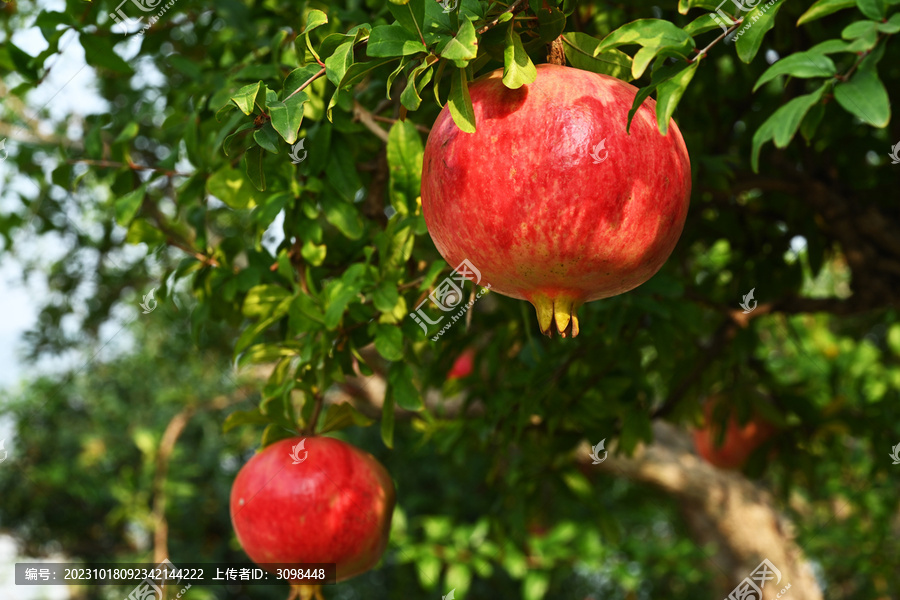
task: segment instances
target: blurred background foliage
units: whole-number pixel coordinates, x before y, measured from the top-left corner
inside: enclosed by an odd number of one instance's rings
[[[715,26],[696,27],[717,2],[519,2],[515,20],[480,31],[510,7],[497,2],[465,0],[448,17],[437,3],[224,1],[211,6],[180,0],[142,35],[123,35],[108,16],[116,2],[69,0],[0,6],[1,124],[9,156],[0,167],[0,250],[48,285],[37,324],[25,337],[25,359],[75,354],[79,367],[63,375],[44,376],[4,391],[3,410],[15,423],[10,456],[0,469],[0,526],[34,556],[55,552],[93,562],[151,560],[161,490],[172,562],[244,561],[229,524],[226,499],[235,472],[259,446],[288,435],[312,416],[314,405],[356,373],[382,375],[388,384],[383,409],[370,427],[351,426],[331,432],[375,454],[395,478],[399,501],[383,567],[327,591],[331,599],[435,597],[454,589],[459,598],[696,598],[712,594],[717,549],[696,543],[678,500],[653,487],[607,473],[585,473],[574,456],[580,443],[605,438],[624,456],[651,440],[654,419],[696,427],[706,398],[725,398],[745,420],[756,410],[781,428],[754,456],[742,473],[775,494],[828,598],[895,598],[900,585],[897,473],[887,454],[900,439],[900,261],[896,170],[887,155],[900,132],[853,113],[835,90],[870,72],[896,95],[898,74],[897,1],[817,2],[843,9],[797,26],[809,7],[782,1],[748,63],[745,49],[720,40],[701,60],[674,113],[694,166],[692,204],[679,246],[658,276],[631,293],[583,306],[578,339],[542,339],[530,305],[489,293],[474,306],[471,324],[458,324],[435,343],[407,316],[448,271],[428,236],[417,199],[425,132],[447,98],[460,98],[449,76],[459,68],[471,78],[503,66],[510,27],[521,36],[532,61],[545,62],[546,44],[564,29],[583,51],[630,20],[656,18],[692,30],[691,49],[704,48],[722,32]],[[84,110],[58,116],[35,96],[69,47],[80,47],[94,77]],[[758,173],[751,168],[754,135],[786,102],[827,87],[791,142],[762,146]],[[830,55],[835,73],[776,78],[753,91],[758,78],[778,59],[831,40],[858,47]],[[424,15],[426,49],[401,56],[386,36],[383,53],[366,48],[375,28],[411,22]],[[282,598],[284,590],[258,587],[246,592],[195,587],[190,598]],[[480,32],[475,55],[431,61],[455,35],[472,49],[466,15]],[[158,461],[166,430],[179,415],[188,415],[160,483]],[[468,347],[476,350],[475,370],[462,380],[446,380],[455,358]],[[690,64],[676,47],[633,83],[640,87],[667,66]],[[113,597],[122,591],[97,587],[73,590],[83,598]],[[129,342],[113,353],[100,351],[123,325]],[[752,287],[760,305],[744,316],[737,304]],[[153,288],[160,308],[143,315],[137,306]],[[302,138],[307,159],[292,165],[291,145]],[[43,40],[32,54],[21,49],[20,35]],[[35,240],[48,240],[55,252],[35,251]],[[63,84],[77,73],[53,73]]]

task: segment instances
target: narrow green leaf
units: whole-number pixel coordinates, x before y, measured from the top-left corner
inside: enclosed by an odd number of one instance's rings
[[[358,211],[355,206],[329,195],[322,198],[321,203],[326,220],[337,228],[343,235],[352,240],[357,240],[361,238],[364,232],[364,225]]]
[[[456,72],[451,81],[450,95],[448,100],[448,104],[452,118],[459,129],[464,132],[469,133],[475,133],[476,127],[474,109],[468,89],[465,69],[456,69]]]
[[[329,406],[326,413],[323,425],[317,433],[324,434],[331,431],[341,430],[354,425],[362,427],[366,427],[372,424],[372,420],[361,413],[348,403],[342,403]]]
[[[773,140],[776,146],[780,148],[786,147],[790,142],[807,112],[814,105],[819,102],[828,84],[827,82],[814,92],[793,99],[774,112],[759,128],[755,133],[752,140],[752,146],[751,165],[754,172],[758,172],[758,162],[760,149],[766,141]]]
[[[283,301],[291,296],[289,292],[281,286],[273,284],[256,285],[247,292],[242,308],[242,314],[249,318],[260,318],[270,316]]]
[[[651,81],[649,85],[640,89],[634,100],[631,108],[628,113],[627,130],[630,131],[630,125],[634,116],[643,104],[647,97],[663,83],[677,76],[685,70],[689,69],[693,63],[679,62],[673,64],[658,68],[654,70],[651,76]]]
[[[115,218],[117,223],[123,227],[128,227],[138,212],[143,202],[148,184],[144,183],[136,189],[115,201]]]
[[[818,0],[798,19],[797,24],[799,26],[841,10],[855,6],[856,0]]]
[[[836,73],[836,68],[832,60],[822,54],[813,53],[809,52],[798,52],[785,57],[777,61],[764,72],[757,81],[753,89],[754,93],[761,86],[780,75],[788,75],[802,78],[825,77],[833,77]]]
[[[735,45],[738,56],[744,63],[750,63],[757,54],[766,33],[774,27],[775,18],[785,0],[779,0],[771,7],[766,4],[760,4],[746,15],[744,22],[735,35]]]
[[[679,14],[686,15],[691,8],[703,8],[709,10],[716,10],[721,5],[721,1],[713,0],[679,0],[678,8]]]
[[[413,209],[420,190],[423,164],[424,147],[421,137],[414,124],[408,121],[397,121],[391,126],[387,146],[387,157],[390,175],[389,190],[391,206],[401,215],[408,215]]]
[[[667,132],[669,123],[676,107],[697,70],[701,60],[695,60],[690,66],[671,78],[659,84],[657,91],[656,113],[658,129],[664,136]]]
[[[352,39],[343,43],[339,46],[332,55],[325,59],[326,76],[335,86],[339,86],[347,70],[354,61],[353,48],[354,43]]]
[[[834,87],[834,99],[848,112],[872,126],[882,128],[889,123],[891,114],[890,109],[890,100],[886,89],[875,70],[860,69],[846,82],[840,83]]]
[[[280,140],[270,121],[254,132],[253,137],[257,144],[268,152],[275,154],[280,154],[279,146]]]
[[[660,19],[641,19],[624,25],[611,33],[604,38],[597,49],[601,53],[620,46],[637,44],[642,46],[641,50],[636,54],[632,63],[632,75],[635,79],[640,77],[658,54],[665,56],[677,56],[687,59],[695,45],[693,38],[684,31],[668,21]]]
[[[259,409],[257,408],[247,411],[237,410],[228,415],[225,420],[222,427],[222,432],[226,433],[238,426],[245,425],[261,425],[271,423],[270,419],[262,415]]]
[[[261,146],[254,146],[245,153],[243,161],[250,181],[257,190],[262,191],[266,190],[266,183],[265,174],[263,168],[264,152]]]
[[[538,17],[539,33],[541,41],[548,44],[564,33],[566,22],[566,17],[564,13],[557,8],[552,7],[543,7],[539,10],[535,11]]]
[[[600,52],[600,41],[590,35],[578,32],[570,32],[563,35],[563,39],[566,58],[571,65],[576,68],[609,75],[628,81],[633,79],[631,74],[632,62],[631,57],[621,51],[616,49]]]
[[[386,393],[382,409],[381,436],[385,446],[391,449],[393,448],[394,421],[394,400],[392,395]]]

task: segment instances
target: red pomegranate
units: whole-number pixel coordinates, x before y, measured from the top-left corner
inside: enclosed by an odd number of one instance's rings
[[[336,579],[341,581],[369,570],[378,562],[386,547],[395,500],[395,489],[389,474],[373,456],[345,442],[327,437],[306,437],[281,440],[265,448],[243,466],[233,484],[230,501],[231,519],[238,538],[247,555],[256,563],[336,563]],[[306,592],[294,591],[306,597],[311,586],[305,586]]]
[[[425,151],[421,194],[426,225],[440,253],[452,266],[467,258],[481,273],[481,283],[504,295],[529,301],[535,306],[541,330],[546,334],[578,335],[577,310],[583,303],[620,294],[639,286],[657,272],[671,253],[682,231],[689,203],[691,180],[689,157],[678,127],[670,121],[667,136],[658,133],[653,99],[645,100],[626,133],[627,116],[638,89],[616,78],[558,65],[538,65],[536,81],[515,90],[504,87],[500,69],[469,86],[474,109],[476,133],[461,132],[445,106],[429,134]]]
[[[721,445],[717,444],[722,426],[716,421],[715,410],[716,401],[706,403],[704,408],[705,424],[703,428],[693,431],[695,450],[709,463],[720,468],[729,469],[739,469],[743,467],[754,450],[771,437],[776,431],[775,425],[758,416],[754,416],[743,426],[733,414],[729,417]]]
[[[447,380],[460,379],[470,376],[473,371],[474,367],[475,350],[471,348],[467,348],[457,357],[448,373]]]

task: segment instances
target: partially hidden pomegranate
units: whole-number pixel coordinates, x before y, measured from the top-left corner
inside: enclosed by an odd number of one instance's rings
[[[529,301],[535,306],[540,327],[544,334],[578,335],[577,310],[583,303],[624,293],[647,281],[666,261],[681,234],[689,204],[691,177],[689,157],[678,127],[670,121],[666,136],[658,133],[653,99],[645,99],[626,133],[627,116],[638,89],[616,78],[558,65],[539,64],[535,82],[514,90],[504,86],[500,69],[468,86],[474,108],[476,133],[461,132],[445,106],[432,128],[425,149],[421,196],[426,224],[440,254],[453,266],[467,258],[481,273],[481,282],[500,294]]]
[[[450,370],[447,375],[447,380],[460,379],[465,378],[472,374],[474,368],[475,350],[472,348],[467,348],[456,358]]]
[[[756,448],[770,438],[778,430],[774,425],[760,416],[754,415],[746,424],[741,424],[733,413],[730,413],[720,446],[718,443],[722,429],[721,425],[716,419],[715,408],[720,401],[715,399],[704,406],[704,427],[693,431],[693,438],[696,451],[709,463],[722,469],[738,469],[742,468]]]
[[[395,500],[394,485],[386,469],[371,455],[345,442],[327,437],[306,437],[281,440],[267,447],[252,458],[242,467],[233,484],[230,500],[231,519],[238,538],[247,555],[256,563],[336,563],[336,580],[341,581],[362,573],[375,566],[386,548]],[[318,586],[294,586],[292,597],[321,598]]]

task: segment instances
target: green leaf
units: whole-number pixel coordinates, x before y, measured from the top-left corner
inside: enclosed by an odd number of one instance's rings
[[[630,131],[630,125],[634,116],[643,104],[647,97],[663,83],[673,78],[678,76],[684,71],[690,68],[692,64],[696,64],[698,60],[693,63],[680,62],[655,69],[651,76],[651,81],[649,85],[640,89],[634,100],[631,108],[628,113],[627,130]]]
[[[687,59],[695,45],[692,37],[669,21],[658,19],[641,19],[624,25],[608,35],[602,40],[598,50],[602,52],[624,45],[640,44],[642,47],[635,56],[632,65],[632,75],[635,79],[639,78],[653,61],[657,55],[670,56],[677,56]]]
[[[879,31],[884,33],[893,34],[900,32],[900,12],[899,12],[892,15],[886,22],[879,23],[875,26]]]
[[[540,39],[545,43],[550,43],[564,33],[566,22],[566,17],[564,13],[557,8],[553,7],[542,8],[536,12],[538,19],[539,31]]]
[[[548,573],[543,571],[529,570],[524,579],[523,584],[523,600],[543,600],[549,588],[550,578]]]
[[[134,139],[139,132],[139,124],[133,121],[127,124],[113,142],[114,145],[122,142],[128,142]]]
[[[525,50],[519,35],[514,29],[514,24],[510,23],[507,33],[504,54],[504,74],[502,80],[505,86],[511,89],[517,89],[534,81],[536,77],[536,68]]]
[[[308,263],[313,266],[319,266],[323,264],[327,254],[327,245],[317,245],[311,240],[305,240],[301,248],[301,254]]]
[[[329,22],[327,16],[324,12],[316,9],[311,9],[307,17],[307,21],[306,25],[301,33],[301,36],[307,34],[318,27]]]
[[[254,131],[253,138],[260,147],[271,153],[276,154],[280,153],[279,147],[280,139],[270,122],[268,122],[259,129]]]
[[[693,37],[711,30],[722,29],[718,22],[714,19],[712,14],[705,14],[697,18],[693,21],[683,27],[683,30],[689,35]]]
[[[386,394],[382,409],[381,434],[382,439],[386,447],[392,449],[393,445],[394,423],[395,423],[394,414],[394,400],[392,396]]]
[[[137,214],[142,204],[146,193],[147,183],[144,183],[136,189],[115,201],[115,220],[120,225],[127,228]]]
[[[391,325],[377,324],[375,327],[375,348],[387,361],[398,361],[402,359],[404,355],[403,350],[403,337],[402,332],[399,327]]]
[[[333,431],[344,429],[354,425],[364,427],[371,425],[373,421],[361,413],[348,403],[341,403],[332,405],[328,407],[322,427],[319,429],[318,434],[324,434]]]
[[[409,31],[402,26],[397,24],[376,26],[372,30],[367,45],[367,56],[372,57],[394,57],[414,54],[427,51],[426,47],[422,43],[416,34]]]
[[[261,449],[265,448],[274,443],[281,440],[298,436],[298,431],[294,430],[288,430],[280,425],[272,423],[264,430],[261,441]]]
[[[462,60],[467,61],[476,58],[478,49],[476,32],[472,22],[467,19],[463,19],[458,32],[456,36],[448,40],[442,47],[438,46],[438,52],[439,56],[452,60]]]
[[[856,40],[863,45],[863,50],[868,50],[874,47],[878,39],[878,23],[871,21],[858,21],[849,25],[843,29],[841,35],[843,39],[852,40]]]
[[[737,32],[735,39],[736,52],[742,61],[749,64],[757,54],[766,33],[773,28],[776,15],[784,3],[784,0],[779,0],[771,8],[766,4],[760,4],[746,15],[743,25]]]
[[[788,75],[801,78],[824,77],[830,77],[836,75],[836,68],[832,60],[822,54],[813,53],[809,52],[798,52],[785,57],[777,61],[764,72],[757,81],[753,89],[753,93],[761,86],[780,75]]]
[[[271,420],[261,414],[260,410],[258,408],[246,411],[237,410],[228,415],[225,420],[222,427],[222,432],[226,433],[236,427],[243,425],[259,425],[270,424]]]
[[[886,5],[885,0],[856,0],[856,4],[859,10],[867,17],[874,20],[880,21],[885,18],[886,10]]]
[[[353,52],[354,41],[352,40],[343,43],[339,46],[332,55],[325,59],[326,76],[335,86],[339,86],[347,71],[352,64],[354,59]]]
[[[609,75],[627,81],[631,81],[632,58],[620,50],[614,49],[603,52],[599,51],[600,41],[592,36],[578,32],[570,32],[563,35],[563,39],[566,58],[571,65],[576,68]]]
[[[284,97],[288,96],[298,89],[302,85],[308,81],[322,69],[318,64],[310,64],[296,69],[290,72],[285,79],[283,85],[283,91]]]
[[[876,71],[867,69],[860,69],[847,81],[836,85],[834,89],[835,100],[848,112],[872,126],[882,128],[889,123],[891,114],[890,109],[890,100],[886,88],[879,78]]]
[[[134,74],[131,66],[115,52],[113,42],[110,37],[81,33],[79,37],[80,41],[85,53],[85,61],[90,65],[94,67],[101,67],[118,73],[127,74]]]
[[[759,128],[753,135],[751,163],[754,172],[758,172],[759,150],[766,141],[774,140],[776,147],[783,148],[789,144],[808,110],[820,100],[828,84],[826,83],[814,92],[793,99],[774,112]]]
[[[361,238],[364,232],[364,225],[360,215],[355,206],[332,196],[322,196],[321,203],[326,220],[337,228],[343,235],[352,240],[357,240]]]
[[[797,24],[799,26],[841,10],[855,6],[856,0],[818,0],[798,19]]]
[[[240,209],[255,206],[257,193],[246,176],[227,165],[212,175],[207,182],[207,191],[230,207],[236,209]]]
[[[265,87],[262,80],[254,84],[250,84],[242,87],[231,97],[231,101],[246,115],[250,115],[254,112],[256,99],[260,93],[265,94]]]
[[[471,569],[467,565],[457,562],[451,562],[448,566],[444,584],[447,589],[454,589],[456,597],[464,598],[470,588],[472,577]]]
[[[687,14],[691,8],[702,8],[714,11],[721,5],[721,0],[679,0],[678,9],[679,13],[683,15]]]
[[[392,126],[389,133],[387,147],[387,157],[390,175],[389,191],[391,205],[400,215],[406,215],[415,209],[415,200],[418,196],[421,188],[421,181],[423,165],[424,147],[421,137],[414,124],[408,121],[397,121]]]
[[[411,368],[406,362],[393,362],[390,367],[388,375],[388,382],[391,394],[401,408],[411,411],[417,411],[422,410],[423,406],[421,395],[413,383],[413,373]]]
[[[271,315],[282,302],[291,297],[291,294],[281,286],[272,284],[264,284],[255,286],[248,291],[245,297],[242,309],[242,314],[249,318],[263,318]]]
[[[294,144],[297,140],[304,112],[304,103],[310,99],[305,92],[300,92],[284,102],[280,101],[269,102],[268,108],[272,126],[285,142],[289,144]]]
[[[385,281],[377,288],[373,294],[373,303],[376,309],[385,313],[390,313],[398,303],[400,296],[395,283],[390,281]]]
[[[659,84],[657,91],[656,113],[658,129],[664,136],[667,132],[669,123],[676,107],[697,70],[701,60],[696,60],[685,69],[674,76]]]
[[[245,153],[243,160],[248,177],[250,181],[257,190],[262,191],[266,190],[266,181],[263,167],[264,155],[263,147],[258,146],[254,146]]]
[[[396,20],[399,25],[403,27],[418,38],[420,32],[424,30],[425,12],[425,1],[434,1],[432,0],[412,0],[397,2],[392,0],[393,4],[388,4],[388,8]]]
[[[476,127],[474,109],[468,89],[465,69],[457,69],[451,80],[451,87],[448,101],[448,105],[452,117],[455,123],[460,130],[467,133],[475,133]]]
[[[418,89],[422,84],[418,83],[417,79],[420,73],[429,68],[428,62],[423,62],[422,64],[411,71],[408,77],[407,86],[401,94],[401,104],[409,110],[413,111],[418,109],[421,103],[421,99]],[[422,80],[427,82],[431,75],[427,71]]]

